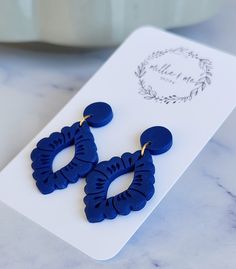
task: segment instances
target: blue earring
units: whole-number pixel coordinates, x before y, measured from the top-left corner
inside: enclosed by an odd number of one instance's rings
[[[155,172],[155,168],[153,164],[152,155],[162,154],[170,149],[172,145],[172,133],[167,129],[160,126],[155,126],[144,131],[140,138],[142,149],[132,154],[127,152],[120,157],[114,157],[108,161],[104,161],[97,164],[91,172],[87,176],[85,190],[86,195],[84,199],[86,216],[89,222],[100,222],[106,218],[111,219],[115,218],[118,214],[122,215],[126,215],[133,211],[141,210],[145,206],[147,201],[154,195],[154,184],[155,180],[154,176]],[[113,180],[122,175],[132,171],[134,171],[134,177],[132,182],[128,189],[112,197],[107,198],[107,192],[110,185]]]
[[[33,176],[36,181],[36,184],[39,190],[43,194],[48,194],[57,189],[62,189],[66,188],[68,184],[77,182],[79,178],[87,175],[93,168],[97,164],[98,160],[97,150],[93,135],[90,130],[89,126],[94,127],[100,127],[105,125],[111,121],[113,117],[113,113],[111,108],[107,103],[101,102],[91,103],[84,111],[83,118],[80,122],[75,123],[70,127],[66,127],[62,128],[61,132],[54,132],[49,137],[41,139],[37,144],[36,148],[32,151],[31,155],[33,172]],[[72,145],[75,145],[75,154],[71,162],[56,172],[53,172],[52,165],[53,160],[60,151]]]

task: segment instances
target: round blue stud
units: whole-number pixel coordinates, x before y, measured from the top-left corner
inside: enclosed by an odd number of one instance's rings
[[[95,102],[86,107],[83,114],[85,116],[90,115],[90,117],[86,119],[87,122],[90,126],[95,127],[99,127],[103,126],[107,124],[112,120],[113,116],[112,108],[107,103],[103,102]]]
[[[161,154],[167,151],[171,148],[172,144],[173,141],[171,132],[166,128],[161,126],[154,126],[156,127],[152,127],[144,131],[141,136],[140,139],[141,146],[149,142],[148,147],[147,145],[146,149],[149,150],[152,155],[156,155]]]

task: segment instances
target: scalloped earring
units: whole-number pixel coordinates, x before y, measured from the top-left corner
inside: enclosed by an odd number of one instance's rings
[[[86,181],[84,202],[86,206],[84,211],[89,222],[93,223],[102,221],[105,219],[113,219],[118,215],[127,215],[132,211],[136,211],[141,210],[152,197],[155,191],[154,187],[155,177],[154,178],[155,170],[152,158],[152,155],[162,154],[170,149],[173,141],[171,132],[167,128],[160,126],[156,126],[150,128],[143,132],[140,138],[141,149],[132,154],[128,152],[124,153],[121,157],[114,157],[109,160],[98,163],[90,173],[86,176]],[[114,196],[107,198],[108,189],[112,181],[122,175],[134,171],[134,175],[133,180],[128,189]]]
[[[63,189],[67,187],[69,183],[76,183],[80,177],[85,177],[94,167],[97,164],[98,160],[97,148],[92,134],[89,127],[101,127],[109,123],[113,117],[113,113],[111,107],[107,103],[101,102],[97,102],[91,104],[85,108],[82,120],[73,124],[72,126],[62,128],[60,132],[54,132],[48,137],[41,139],[37,144],[36,148],[32,151],[31,156],[33,172],[33,177],[36,181],[36,184],[39,190],[43,194],[48,194],[57,189]],[[75,146],[75,154],[72,160],[67,165],[55,172],[53,172],[52,165],[54,159],[57,154],[64,149],[73,145]]]

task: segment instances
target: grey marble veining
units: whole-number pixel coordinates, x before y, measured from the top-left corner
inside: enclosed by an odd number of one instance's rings
[[[0,203],[0,268],[7,269],[76,268],[121,268],[206,269],[210,268],[219,269],[236,269],[236,139],[236,111],[234,111],[163,201],[116,257],[108,261],[98,262],[91,259],[40,227],[4,205]],[[44,46],[43,51],[38,45],[32,49],[28,46],[14,46],[0,45],[0,170],[4,167],[17,153],[62,107],[82,86],[112,53],[113,49],[107,49],[90,51],[74,49],[70,51],[58,48],[55,52],[51,46]],[[235,11],[236,5],[235,1],[230,1],[218,16],[204,23],[194,26],[175,30],[175,32],[229,52],[236,55],[236,30],[233,26],[236,22]]]
[[[7,164],[21,148],[29,142],[31,138],[39,132],[42,128],[63,106],[66,102],[70,100],[73,96],[95,72],[107,58],[111,54],[112,50],[87,51],[74,50],[70,53],[63,49],[58,48],[52,52],[53,48],[49,46],[44,46],[44,52],[35,49],[30,51],[30,46],[1,46],[0,53],[0,118],[2,126],[1,129],[1,140],[5,140],[0,149],[0,164],[0,168]],[[19,123],[21,132],[17,134],[17,140],[15,132]]]

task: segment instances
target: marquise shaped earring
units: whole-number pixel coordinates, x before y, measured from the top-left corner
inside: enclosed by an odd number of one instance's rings
[[[87,176],[85,190],[86,195],[84,199],[86,216],[89,222],[99,222],[105,219],[112,219],[118,215],[126,215],[133,211],[141,210],[145,206],[147,201],[151,199],[154,193],[154,184],[155,180],[154,176],[155,172],[155,168],[153,164],[152,155],[162,154],[170,149],[172,145],[172,135],[170,131],[164,127],[160,126],[155,126],[144,131],[140,138],[141,145],[141,149],[132,154],[127,152],[120,157],[114,157],[108,161],[104,161],[97,164],[91,172]],[[134,178],[128,189],[112,197],[107,198],[108,188],[113,180],[122,175],[132,171],[134,171]]]
[[[77,182],[79,178],[87,175],[93,168],[97,164],[98,160],[97,150],[93,135],[90,130],[89,126],[94,127],[100,127],[109,123],[113,117],[113,113],[111,107],[106,103],[100,102],[89,104],[84,111],[82,120],[73,124],[72,126],[62,128],[61,132],[54,132],[48,137],[42,139],[38,142],[36,147],[31,154],[33,172],[33,176],[36,181],[36,184],[39,190],[43,194],[48,194],[57,189],[62,189],[66,188],[68,184]],[[55,157],[60,151],[72,145],[75,145],[75,154],[73,158],[66,166],[53,173],[52,164]]]

